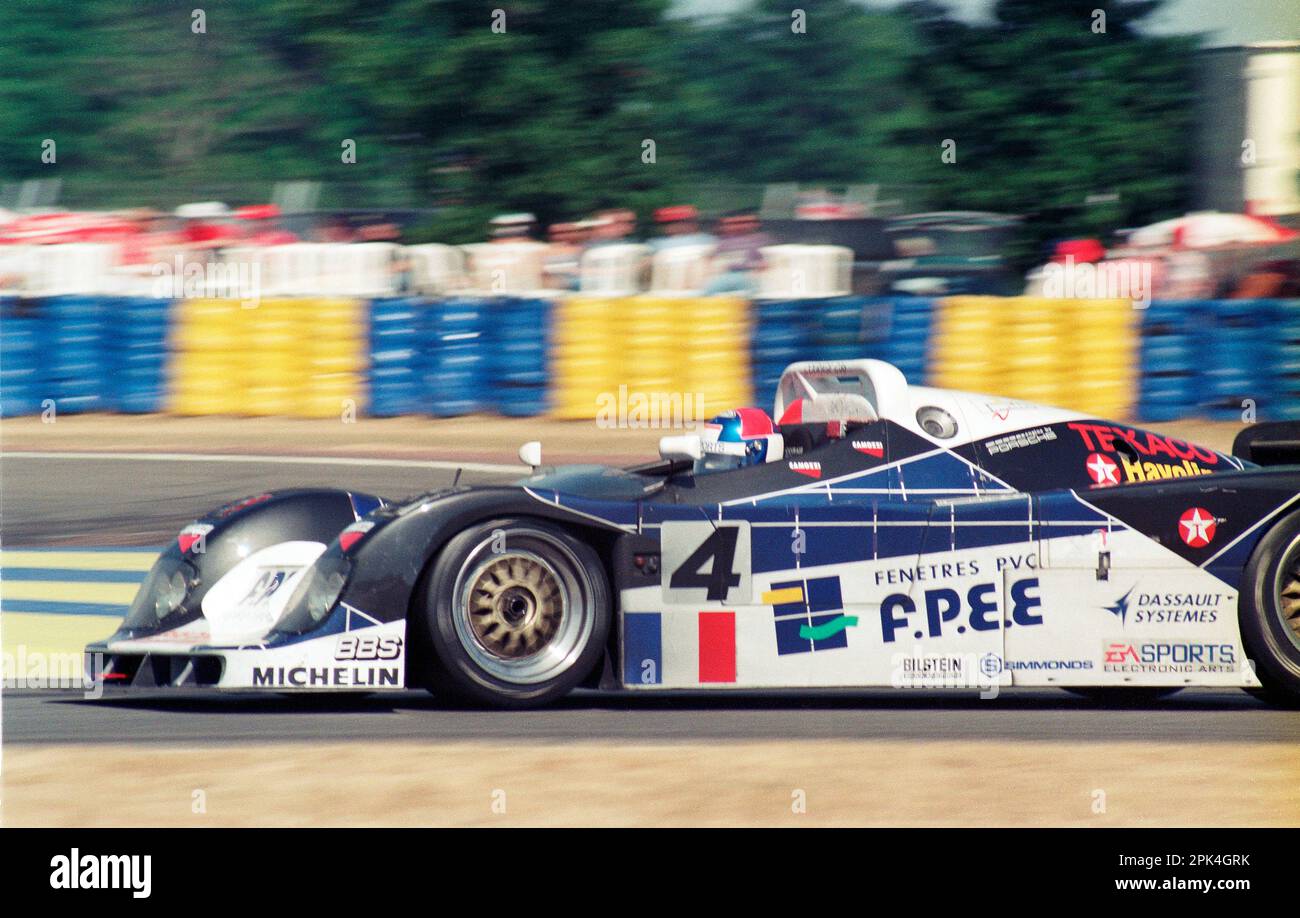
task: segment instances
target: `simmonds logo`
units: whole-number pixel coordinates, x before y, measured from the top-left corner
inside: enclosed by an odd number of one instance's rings
[[[151,893],[151,855],[106,855],[80,854],[79,848],[72,848],[68,855],[57,855],[50,860],[51,869],[50,884],[53,889],[130,889],[134,898],[141,899],[149,897]]]

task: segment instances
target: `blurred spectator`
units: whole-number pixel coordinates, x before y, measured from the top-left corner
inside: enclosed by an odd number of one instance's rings
[[[331,218],[322,226],[315,231],[316,241],[323,243],[346,243],[354,241],[355,234],[345,219],[336,216]]]
[[[183,245],[194,250],[215,250],[233,242],[237,234],[234,227],[229,222],[230,210],[224,203],[214,201],[189,203],[176,208],[175,216],[181,220],[180,240]]]
[[[698,222],[698,212],[694,206],[687,204],[660,208],[655,213],[655,221],[660,224],[664,235],[650,241],[651,248],[657,251],[667,248],[683,246],[708,246],[716,243],[715,237],[700,230]]]
[[[138,208],[123,212],[120,217],[132,226],[132,232],[122,238],[121,264],[127,267],[143,265],[157,260],[157,250],[178,245],[181,241],[180,236],[169,229],[167,220],[163,212],[148,208]]]
[[[492,241],[505,243],[514,242],[526,242],[533,241],[533,235],[536,224],[536,218],[532,213],[521,212],[500,215],[490,220]]]
[[[263,246],[290,244],[298,241],[297,236],[279,227],[277,222],[281,214],[280,209],[274,203],[241,207],[235,213],[235,218],[247,222],[243,242],[248,245]]]
[[[1300,259],[1280,259],[1261,262],[1253,266],[1229,294],[1231,299],[1254,299],[1295,298],[1300,297]]]
[[[1216,284],[1211,259],[1205,254],[1186,245],[1186,229],[1182,225],[1173,232],[1173,251],[1169,252],[1165,260],[1164,284],[1156,292],[1157,297],[1163,299],[1202,299],[1214,296]]]
[[[377,223],[364,225],[358,229],[354,238],[348,241],[361,242],[396,242],[400,239],[401,233],[400,228],[395,223]]]
[[[621,208],[602,211],[595,214],[591,220],[583,221],[589,225],[589,232],[585,247],[591,247],[616,244],[635,244],[637,241],[634,236],[636,224],[636,214],[630,209]]]
[[[571,223],[557,223],[550,226],[548,232],[548,248],[544,264],[544,285],[547,289],[562,290],[578,290],[580,256],[583,250],[582,244],[583,230],[579,224]]]
[[[719,222],[721,235],[714,252],[713,263],[717,274],[704,289],[707,295],[733,292],[752,295],[758,291],[759,275],[764,266],[763,248],[773,243],[772,237],[762,231],[758,215],[752,211],[743,211],[724,216]]]

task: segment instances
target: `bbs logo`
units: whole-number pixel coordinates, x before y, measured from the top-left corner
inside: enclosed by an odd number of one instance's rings
[[[359,661],[376,660],[395,660],[401,655],[403,642],[401,636],[387,635],[345,634],[338,639],[334,656],[336,660],[355,660]]]

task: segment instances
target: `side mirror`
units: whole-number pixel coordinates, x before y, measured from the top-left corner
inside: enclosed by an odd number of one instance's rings
[[[659,451],[662,458],[671,461],[678,461],[683,460],[696,461],[702,458],[704,453],[701,437],[695,434],[688,435],[666,436],[660,439]]]
[[[542,463],[542,446],[540,441],[529,441],[521,445],[518,451],[518,456],[521,462],[536,470]]]

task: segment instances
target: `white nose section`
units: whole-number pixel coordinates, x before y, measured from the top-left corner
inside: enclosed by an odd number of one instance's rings
[[[325,543],[309,541],[291,541],[267,547],[242,560],[224,575],[206,594],[202,603],[202,611],[211,631],[211,640],[215,643],[252,641],[261,638],[283,615],[290,597],[307,569],[326,549]]]

